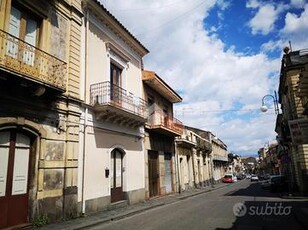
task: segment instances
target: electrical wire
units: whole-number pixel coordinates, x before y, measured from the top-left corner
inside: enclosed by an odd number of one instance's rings
[[[176,108],[175,113],[197,113],[195,112],[200,113],[214,113],[231,112],[253,112],[261,110],[259,109],[238,109],[222,110],[224,109],[220,110],[198,110],[191,108],[184,108],[181,110],[177,110]],[[273,108],[269,108],[270,111]]]
[[[207,1],[202,1],[194,7],[188,10],[174,18],[162,24],[145,31],[142,33],[136,34],[136,36],[141,36],[149,32],[151,32],[159,29],[175,21],[180,18],[184,17],[185,16],[189,13],[195,10],[204,4]]]
[[[150,10],[159,9],[168,8],[168,7],[176,5],[177,7],[179,4],[179,2],[184,2],[181,0],[177,1],[175,1],[165,5],[153,7],[139,8],[134,8],[136,9],[132,8],[133,9],[125,8],[127,9],[123,8],[122,9],[120,8],[109,8],[113,10],[112,11],[116,12],[117,11],[125,12],[134,11],[141,11]]]

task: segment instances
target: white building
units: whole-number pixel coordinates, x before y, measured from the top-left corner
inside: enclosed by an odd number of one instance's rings
[[[94,212],[105,209],[116,202],[123,201],[131,204],[145,199],[145,177],[143,145],[144,127],[148,115],[145,102],[142,98],[142,58],[149,52],[129,31],[96,0],[85,0],[83,6],[84,17],[82,34],[81,73],[81,84],[80,91],[83,103],[80,129],[78,199],[83,213]]]

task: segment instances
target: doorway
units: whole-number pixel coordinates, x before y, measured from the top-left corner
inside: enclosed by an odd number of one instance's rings
[[[149,150],[148,153],[148,164],[149,182],[149,193],[150,197],[158,196],[159,194],[159,175],[158,156],[158,152],[156,151]]]
[[[30,137],[15,130],[10,130],[6,131],[0,132],[0,208],[1,212],[0,221],[0,228],[4,228],[26,223],[29,221],[28,215],[29,203],[29,185],[31,154],[31,141]]]
[[[166,153],[164,154],[165,170],[165,180],[166,192],[167,194],[172,192],[173,191],[172,186],[172,157],[171,153]]]
[[[123,186],[123,153],[118,149],[114,149],[111,153],[111,203],[120,201],[124,199]]]

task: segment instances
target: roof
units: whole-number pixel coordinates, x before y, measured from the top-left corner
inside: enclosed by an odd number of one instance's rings
[[[153,89],[158,92],[163,96],[169,101],[173,103],[181,102],[182,100],[182,98],[165,82],[153,71],[143,70],[142,73],[142,78],[143,82],[149,86]]]
[[[122,30],[137,44],[134,45],[138,45],[142,50],[141,55],[142,53],[142,57],[143,56],[150,52],[149,51],[132,33],[114,16],[109,12],[99,0],[83,0],[87,2],[89,2],[90,1],[98,5],[107,15],[110,19],[114,21],[117,26]],[[118,32],[122,33],[119,31],[118,31]],[[123,33],[122,35],[124,35]]]

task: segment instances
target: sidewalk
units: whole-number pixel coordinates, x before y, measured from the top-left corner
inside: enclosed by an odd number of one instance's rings
[[[111,221],[117,220],[143,212],[150,209],[183,200],[193,196],[219,189],[220,188],[228,186],[229,184],[218,183],[213,187],[210,186],[202,188],[185,191],[181,193],[177,193],[169,195],[162,197],[154,198],[140,203],[119,208],[112,210],[107,210],[96,213],[95,214],[70,220],[52,224],[39,228],[43,230],[58,230],[62,229],[71,230],[83,229],[84,228],[89,227]],[[30,229],[35,229],[34,227]]]

